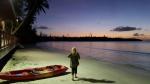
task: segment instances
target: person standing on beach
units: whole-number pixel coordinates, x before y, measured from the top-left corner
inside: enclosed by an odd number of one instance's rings
[[[69,54],[68,58],[70,58],[70,66],[72,70],[72,80],[74,80],[74,75],[76,79],[77,77],[77,68],[79,64],[80,55],[79,54],[77,51],[78,50],[74,47],[73,47],[70,54]]]

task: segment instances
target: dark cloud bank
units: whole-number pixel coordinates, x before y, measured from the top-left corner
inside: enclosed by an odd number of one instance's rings
[[[128,31],[141,30],[141,28],[132,27],[126,26],[127,27],[120,26],[118,27],[117,27],[110,31],[114,31],[121,32]]]
[[[40,27],[36,27],[36,29],[50,29],[48,27],[44,26],[38,26]]]

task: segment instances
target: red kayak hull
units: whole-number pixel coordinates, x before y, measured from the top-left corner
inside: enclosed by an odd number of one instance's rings
[[[60,65],[53,65],[49,66],[36,68],[25,69],[21,70],[17,70],[6,72],[0,72],[0,79],[7,80],[13,80],[17,81],[26,80],[31,80],[44,78],[49,77],[60,75],[66,72],[68,68],[64,66]]]

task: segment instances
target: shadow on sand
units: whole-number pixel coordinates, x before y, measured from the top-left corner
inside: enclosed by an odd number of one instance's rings
[[[54,77],[58,77],[66,75],[71,73],[72,72],[67,72],[65,73],[60,75],[49,77],[37,79],[33,80],[29,80],[19,81],[8,81],[10,80],[6,81],[0,82],[0,84],[8,84],[20,82],[27,82],[34,81],[42,79],[50,78]]]
[[[89,78],[80,78],[77,80],[75,81],[84,81],[92,83],[115,83],[115,81],[103,79],[99,79]]]

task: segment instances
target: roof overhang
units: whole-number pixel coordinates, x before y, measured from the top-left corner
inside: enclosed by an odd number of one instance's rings
[[[0,20],[6,20],[4,19],[11,20],[15,20],[16,16],[15,18],[15,13],[14,13],[12,5],[10,0],[0,0]]]

